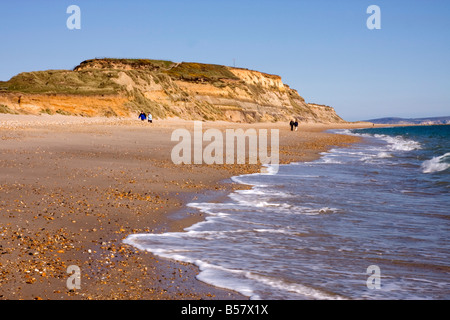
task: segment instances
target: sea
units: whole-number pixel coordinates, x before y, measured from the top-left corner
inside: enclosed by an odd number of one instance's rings
[[[273,300],[335,299],[382,300],[446,300],[450,298],[450,125],[435,126],[412,126],[330,131],[334,133],[361,136],[362,142],[324,152],[318,160],[281,165],[277,173],[269,169],[265,174],[251,174],[233,177],[232,181],[250,186],[249,190],[237,190],[220,201],[200,201],[187,205],[192,210],[198,210],[206,215],[206,219],[180,232],[172,233],[130,235],[124,242],[165,258],[196,264],[200,270],[198,280],[219,287],[236,291],[252,299]]]

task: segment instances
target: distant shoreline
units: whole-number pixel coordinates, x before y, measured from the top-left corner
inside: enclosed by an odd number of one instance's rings
[[[407,118],[389,117],[367,120],[365,121],[377,124],[386,124],[409,125],[407,124],[416,125],[445,125],[450,124],[450,116],[443,116],[439,117],[417,118]]]

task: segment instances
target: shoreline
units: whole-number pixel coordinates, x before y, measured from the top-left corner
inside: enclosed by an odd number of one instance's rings
[[[199,194],[222,192],[225,196],[237,188],[246,188],[233,182],[224,183],[234,176],[259,171],[258,165],[216,166],[191,165],[176,168],[167,160],[174,143],[170,142],[170,133],[177,127],[192,128],[192,121],[163,120],[152,125],[131,120],[98,119],[90,120],[68,117],[44,117],[34,124],[30,117],[12,116],[0,117],[0,125],[5,118],[17,121],[12,127],[0,127],[1,176],[5,178],[0,185],[2,196],[0,214],[0,250],[0,299],[98,299],[102,300],[117,299],[173,300],[178,299],[248,299],[237,293],[205,284],[195,278],[199,269],[193,265],[166,260],[121,243],[128,235],[138,233],[180,231],[204,219],[203,214],[190,212],[186,205]],[[311,125],[301,124],[298,132],[290,132],[287,125],[268,123],[249,124],[216,122],[204,122],[204,128],[280,128],[280,164],[298,161],[311,161],[320,157],[320,153],[334,146],[357,142],[358,138],[323,132],[328,129],[367,127],[363,124]],[[81,265],[81,290],[69,290],[65,287],[68,276],[66,270],[69,265]],[[139,146],[139,139],[145,140],[144,146]],[[148,132],[158,133],[149,137]]]
[[[295,154],[289,153],[290,157],[289,160],[280,158],[280,165],[285,165],[296,162],[311,162],[319,159],[322,157],[321,153],[325,152],[335,147],[344,147],[347,145],[361,142],[363,138],[337,133],[327,133],[328,130],[350,129],[363,128],[371,128],[373,126],[365,125],[350,124],[342,126],[338,124],[337,126],[329,125],[325,125],[324,128],[319,128],[323,125],[313,125],[318,132],[330,135],[352,137],[356,141],[348,142],[341,142],[336,145],[331,145],[322,149],[318,149],[305,155],[306,154]],[[174,220],[168,229],[167,232],[187,232],[184,230],[204,221],[207,215],[202,213],[200,209],[192,209],[197,212],[194,217],[186,218],[173,218],[181,212],[188,211],[187,205],[190,203],[187,200],[179,211],[175,211],[170,214]],[[227,198],[229,194],[238,189],[250,189],[253,187],[246,185],[238,184],[236,188],[231,188],[226,191],[222,191],[220,196],[215,190],[214,194],[207,195],[203,195],[201,202],[220,202],[220,199]],[[219,290],[224,290],[229,292],[230,297],[235,298],[236,296],[238,300],[248,300],[251,298],[233,290],[215,286],[197,279],[195,280],[206,285],[215,287]],[[238,173],[225,179],[222,183],[235,184],[232,180],[233,177],[237,177],[248,174],[261,174],[261,172],[250,171],[243,173]],[[181,261],[168,258],[160,257],[160,259],[177,263],[186,264],[186,262]],[[200,268],[193,263],[188,263],[197,269],[197,276],[200,272]],[[143,252],[149,252],[144,249],[138,248]],[[378,125],[375,127],[384,127],[384,125]],[[136,247],[132,244],[126,243],[132,247]],[[154,232],[160,234],[165,232]],[[280,155],[281,153],[281,144],[280,146]],[[159,255],[151,253],[156,256]]]

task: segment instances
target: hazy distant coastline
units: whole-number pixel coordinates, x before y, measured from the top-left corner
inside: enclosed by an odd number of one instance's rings
[[[442,117],[419,118],[407,118],[389,117],[367,120],[363,120],[365,121],[377,124],[421,124],[425,125],[446,124],[450,124],[450,116],[446,116]]]

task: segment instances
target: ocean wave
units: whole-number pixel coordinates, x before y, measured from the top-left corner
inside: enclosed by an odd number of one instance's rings
[[[253,283],[247,279],[245,275],[249,272],[248,271],[228,268],[216,265],[201,260],[197,260],[193,263],[198,266],[200,271],[199,275],[197,277],[198,280],[211,285],[232,290],[241,294],[248,297],[253,300],[259,300],[262,298],[254,292]]]
[[[291,198],[296,196],[293,194],[281,191],[275,190],[266,189],[266,188],[253,187],[252,189],[246,190],[239,190],[235,191],[235,194],[243,195],[244,196],[248,195],[249,196],[260,196],[266,197],[287,198]],[[228,197],[233,198],[232,194],[231,193]]]
[[[376,157],[377,158],[389,158],[393,156],[390,153],[386,152],[381,152],[377,154]]]
[[[429,160],[424,161],[421,166],[423,174],[424,173],[431,173],[440,172],[446,170],[450,167],[450,163],[443,162],[446,158],[450,157],[450,153],[446,153],[446,154],[436,157],[433,158]]]
[[[335,208],[325,207],[321,207],[317,208],[304,206],[298,206],[288,203],[284,202],[278,203],[280,202],[266,201],[250,196],[246,196],[241,193],[233,193],[228,196],[238,205],[244,208],[262,209],[267,212],[269,211],[278,213],[291,214],[316,215],[323,214],[338,213],[342,210]],[[202,212],[209,213],[203,209],[205,208],[198,205],[194,206],[204,211]]]
[[[258,275],[251,273],[247,273],[246,276],[248,278],[256,281],[265,285],[279,290],[286,291],[300,295],[306,298],[324,300],[341,300],[346,299],[338,295],[332,295],[328,294],[323,291],[306,286],[301,284],[295,283],[289,283],[286,281],[279,279]]]
[[[385,159],[393,157],[389,152],[378,152],[380,153],[368,155],[361,158],[360,157],[360,161],[367,163],[371,163],[376,164],[382,162],[383,159]]]
[[[348,135],[352,135],[362,137],[374,137],[386,141],[388,144],[389,151],[411,151],[421,149],[421,144],[417,141],[405,138],[399,135],[393,136],[382,134],[357,133],[346,129],[343,133]]]
[[[281,279],[260,275],[254,273],[246,270],[231,269],[216,265],[211,264],[200,260],[193,262],[200,268],[200,273],[197,277],[198,280],[209,284],[236,291],[248,297],[252,300],[262,300],[260,291],[264,292],[270,288],[283,292],[289,292],[299,297],[306,299],[337,300],[341,300],[346,299],[338,295],[331,295],[321,290],[313,288],[297,283],[290,283]]]
[[[401,136],[391,136],[380,134],[375,134],[374,136],[383,140],[384,140],[389,143],[389,146],[390,150],[395,151],[411,151],[419,149],[421,149],[421,147],[420,143],[414,140],[407,139]]]
[[[318,161],[315,163],[320,164],[324,164],[322,163],[329,164],[341,164],[344,162],[337,160],[333,159],[332,155],[331,157],[325,157],[327,156],[323,157]]]
[[[264,229],[258,228],[260,229],[253,229],[252,232],[263,233],[281,234],[292,235],[296,235],[300,234],[296,231],[287,230],[286,228],[272,229]]]
[[[193,264],[199,267],[200,272],[197,277],[198,280],[205,283],[235,291],[253,299],[260,299],[260,297],[254,293],[251,281],[246,280],[245,274],[249,271],[228,268],[210,263],[202,260],[179,253],[188,252],[190,250],[168,249],[162,249],[146,244],[146,240],[147,240],[156,236],[155,234],[150,235],[140,234],[135,235],[129,235],[123,242],[126,244],[131,245],[141,250],[150,252],[164,258],[180,261]],[[163,238],[171,235],[169,232],[161,235]]]
[[[355,129],[338,129],[336,130],[329,130],[330,133],[334,133],[348,135],[352,136],[365,137],[372,137],[372,135],[367,133],[360,133],[352,131]]]

